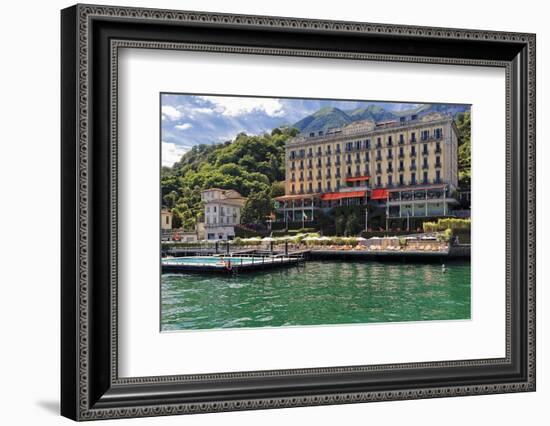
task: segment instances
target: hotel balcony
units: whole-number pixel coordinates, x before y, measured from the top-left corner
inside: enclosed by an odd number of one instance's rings
[[[410,156],[411,158],[416,157],[416,151],[411,151]]]
[[[397,170],[399,171],[397,172],[404,172],[404,167],[400,166],[399,166]]]
[[[382,161],[382,156],[378,156],[378,154],[375,159],[377,161]]]
[[[442,151],[441,148],[436,148],[435,150],[435,154],[441,154]]]
[[[436,168],[440,168],[442,167],[442,163],[440,162],[436,162],[435,165]]]
[[[429,165],[425,163],[425,164],[422,165],[422,169],[424,170],[428,170],[429,169]]]
[[[382,173],[382,169],[378,168],[377,170],[376,168],[376,174],[381,174]]]
[[[388,160],[393,160],[393,156],[392,154],[388,154],[386,158]]]
[[[427,150],[423,150],[422,153],[422,155],[429,155],[429,152]]]
[[[416,171],[417,167],[417,166],[416,164],[412,164],[410,167],[410,171]]]
[[[387,168],[386,171],[388,173],[393,173],[393,168]]]
[[[405,153],[401,152],[398,154],[398,158],[401,159],[403,159],[405,155],[403,154]]]

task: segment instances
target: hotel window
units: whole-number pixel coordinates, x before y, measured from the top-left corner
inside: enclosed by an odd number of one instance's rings
[[[351,161],[351,156],[349,153],[347,156],[347,160],[346,160],[348,164],[350,164],[352,160]]]
[[[427,144],[423,144],[423,154],[426,155],[428,154],[428,146]]]
[[[416,183],[416,173],[412,172],[414,173],[411,173],[411,185],[415,185]]]
[[[436,153],[440,153],[441,151],[441,149],[440,142],[436,142],[436,147],[435,151]]]
[[[300,193],[303,193],[304,189],[304,186],[302,182],[300,185]]]
[[[399,157],[402,158],[404,157],[404,151],[403,147],[400,147],[399,150]]]
[[[436,170],[436,177],[435,179],[436,183],[440,183],[441,180],[440,175],[440,170]]]
[[[440,156],[436,156],[436,161],[435,163],[436,167],[441,167],[441,165]]]
[[[404,176],[405,175],[401,174],[399,176],[399,185],[402,185],[400,186],[404,185]]]
[[[360,166],[358,165],[356,165],[356,175],[360,175]]]
[[[317,183],[317,188],[318,192],[321,192],[322,188],[322,185],[320,181]]]
[[[291,169],[294,170],[295,168],[295,163],[293,160],[291,164]]]
[[[424,141],[428,140],[429,135],[429,131],[427,130],[425,130],[421,132],[421,140]]]
[[[368,140],[365,140],[365,149],[370,149],[371,142],[370,139],[366,139]]]
[[[392,136],[388,136],[387,140],[387,144],[388,146],[392,146]]]
[[[413,132],[411,134],[411,142],[416,142],[416,134],[417,133]]]
[[[331,155],[331,147],[329,144],[326,149],[326,151],[327,155]],[[339,152],[339,145],[337,145],[338,149],[337,147],[337,152]]]
[[[322,165],[321,159],[319,158],[318,157],[317,163],[317,167],[321,167]]]
[[[412,146],[411,149],[411,156],[417,155],[416,154],[416,150],[415,146]]]
[[[404,169],[404,164],[403,160],[400,160],[399,163],[399,171],[403,171]]]
[[[377,153],[376,160],[379,161],[381,161],[381,150],[379,149],[378,148]]]
[[[317,150],[317,155],[322,155],[322,150],[320,145]]]
[[[425,171],[423,173],[423,183],[426,184],[428,183],[428,173],[429,172]]]
[[[346,145],[345,150],[346,148],[346,152],[347,150],[348,152],[352,150],[353,144],[353,142],[347,142]]]
[[[434,135],[436,139],[440,139],[442,136],[442,129],[440,128],[436,128],[434,131]]]
[[[209,213],[210,212],[210,208],[208,205],[206,208],[206,212]]]
[[[291,151],[290,154],[290,158],[293,159],[297,156],[296,155],[295,151]]]
[[[379,175],[377,178],[377,186],[380,187],[381,185],[381,178]]]
[[[329,190],[330,192],[331,188],[331,181],[327,181],[327,190]]]
[[[388,175],[388,186],[393,186],[393,179],[392,175]]]
[[[347,169],[347,175],[350,176],[352,172],[351,171],[351,166],[348,166]]]
[[[309,148],[308,152],[308,156],[310,156],[310,158],[313,154],[312,148]]]
[[[217,211],[217,206],[214,206],[213,209],[214,213],[218,212]]]
[[[300,180],[302,181],[304,177],[303,172],[300,172]]]
[[[300,158],[304,158],[305,156],[305,149],[301,149],[299,152],[299,154]]]
[[[403,144],[404,142],[404,136],[405,135],[401,134],[399,136],[399,144]]]
[[[376,147],[379,148],[381,147],[381,138],[379,137],[378,136],[377,141]]]
[[[355,160],[356,162],[360,162],[360,154],[358,151],[356,154],[356,160]]]
[[[310,191],[308,192],[312,192],[312,184],[310,181],[308,189]]]
[[[340,144],[336,144],[336,153],[340,153]],[[330,154],[330,146],[328,151],[329,151]]]
[[[293,183],[291,187],[291,192],[294,193],[295,193],[295,186]]]
[[[387,172],[389,173],[393,172],[393,166],[391,161],[389,162],[388,163],[388,168]]]
[[[365,162],[369,162],[370,160],[369,152],[366,152],[365,155]]]
[[[361,141],[356,141],[355,144],[355,148],[356,150],[360,150],[361,148]]]

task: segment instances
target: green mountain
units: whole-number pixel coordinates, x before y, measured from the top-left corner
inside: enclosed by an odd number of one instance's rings
[[[301,132],[307,133],[312,132],[325,131],[331,128],[338,127],[342,127],[354,121],[347,113],[335,107],[325,107],[297,122],[291,126],[297,129]]]
[[[365,108],[360,108],[347,112],[352,121],[361,120],[372,120],[376,122],[394,119],[398,117],[395,113],[386,110],[382,107],[377,105],[370,105]]]
[[[298,121],[291,126],[297,129],[303,134],[315,133],[337,127],[342,127],[355,121],[364,120],[372,120],[376,122],[397,119],[400,117],[415,114],[426,114],[432,112],[437,112],[454,116],[461,113],[468,111],[469,107],[465,105],[439,104],[426,104],[405,110],[393,111],[385,108],[379,105],[370,105],[364,108],[360,108],[345,111],[332,107],[323,108],[312,114]]]

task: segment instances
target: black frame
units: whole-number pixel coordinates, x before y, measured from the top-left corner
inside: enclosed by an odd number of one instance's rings
[[[535,391],[535,35],[528,34],[252,16],[82,5],[76,5],[61,12],[62,41],[62,112],[61,123],[62,197],[61,368],[61,414],[75,420],[237,410],[511,392]],[[117,378],[116,280],[117,202],[116,145],[116,56],[118,47],[141,47],[147,48],[213,50],[246,53],[332,57],[354,60],[377,60],[495,66],[505,68],[507,73],[507,304],[507,357],[500,359],[366,366],[327,367],[322,369],[284,370],[169,377]]]

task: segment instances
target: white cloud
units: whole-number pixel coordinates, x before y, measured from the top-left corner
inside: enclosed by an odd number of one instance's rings
[[[161,154],[162,162],[162,166],[171,167],[175,162],[179,161],[184,154],[190,150],[190,148],[185,146],[177,145],[174,143],[162,141],[162,150]]]
[[[175,128],[179,130],[186,130],[191,128],[194,126],[190,123],[181,123],[183,124],[176,125]]]
[[[163,108],[161,109],[163,118],[164,119],[166,118],[170,120],[176,120],[182,117],[182,113],[177,109],[172,106],[166,105],[161,107]]]
[[[285,114],[281,101],[277,99],[244,97],[200,96],[199,98],[213,103],[215,107],[215,111],[226,116],[234,117],[255,111],[261,111],[272,117],[279,117]]]

